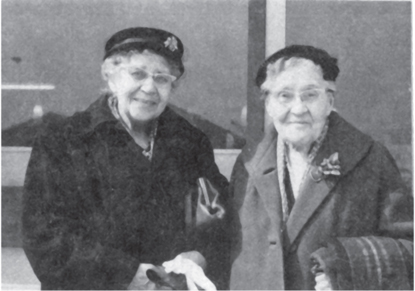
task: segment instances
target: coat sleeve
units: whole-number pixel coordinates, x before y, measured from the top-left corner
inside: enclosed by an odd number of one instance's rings
[[[380,235],[385,236],[413,240],[413,197],[405,186],[395,161],[387,149],[383,146],[379,144],[375,144],[375,151],[379,151],[381,172],[380,173],[380,208],[381,208],[379,224],[379,229]]]
[[[93,208],[85,197],[81,197],[73,163],[64,134],[60,132],[58,128],[48,132],[44,131],[35,140],[25,179],[23,201],[23,214],[22,221],[25,252],[34,271],[41,283],[43,289],[125,289],[131,281],[138,267],[139,262],[135,259],[120,251],[101,244],[94,232],[93,225],[94,214]]]
[[[378,197],[379,207],[379,221],[376,236],[348,237],[342,237],[334,239],[328,243],[328,246],[320,249],[311,254],[312,271],[315,276],[323,272],[334,290],[351,289],[374,289],[378,290],[391,289],[413,289],[413,199],[403,182],[396,163],[386,148],[375,142],[370,154],[377,158],[373,170],[379,177]]]
[[[213,149],[210,142],[206,136],[202,135],[199,144],[197,156],[197,163],[199,170],[199,176],[207,178],[218,191],[219,195],[218,203],[225,208],[225,216],[221,219],[216,220],[214,223],[197,231],[196,238],[195,249],[201,253],[205,258],[207,263],[206,274],[212,281],[216,285],[217,289],[229,289],[230,264],[229,259],[230,245],[229,218],[230,216],[228,190],[228,181],[220,172],[215,162]]]
[[[237,159],[233,168],[230,183],[229,189],[229,193],[231,201],[231,216],[230,220],[231,226],[231,256],[230,258],[232,264],[240,253],[242,249],[242,226],[239,217],[239,211],[242,206],[246,193],[247,193],[249,176],[247,172],[243,163],[242,154],[240,154]]]

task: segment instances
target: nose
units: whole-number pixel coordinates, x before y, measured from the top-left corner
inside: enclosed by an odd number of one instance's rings
[[[152,77],[151,76],[147,76],[149,77],[142,81],[141,88],[140,87],[141,91],[142,91],[148,94],[155,94],[157,91],[157,89],[154,81]]]
[[[295,97],[292,104],[291,111],[292,113],[297,115],[301,115],[307,112],[308,110],[307,106],[306,106],[301,98],[297,94],[296,99]]]

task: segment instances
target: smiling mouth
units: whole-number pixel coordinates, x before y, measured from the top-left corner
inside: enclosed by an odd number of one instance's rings
[[[290,122],[290,124],[309,124],[309,122],[303,121],[292,121],[294,122]]]
[[[156,105],[159,103],[157,102],[152,100],[142,99],[144,98],[140,98],[134,97],[136,98],[132,98],[132,100],[139,102],[143,104],[151,106],[152,105]]]

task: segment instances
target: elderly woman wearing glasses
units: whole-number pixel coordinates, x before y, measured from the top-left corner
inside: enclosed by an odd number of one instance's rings
[[[386,148],[354,127],[333,110],[336,89],[335,82],[339,72],[336,59],[323,50],[308,46],[294,45],[283,49],[270,56],[259,69],[256,80],[264,98],[266,111],[273,122],[266,128],[264,138],[258,144],[246,147],[237,160],[231,179],[231,191],[235,208],[234,223],[236,232],[231,255],[233,260],[231,275],[231,289],[347,289],[387,289],[411,288],[409,278],[412,273],[409,262],[412,245],[404,240],[396,240],[391,238],[410,238],[413,232],[411,196],[406,194],[397,166]]]
[[[213,150],[207,137],[170,109],[167,104],[184,72],[182,61],[183,45],[179,38],[168,32],[158,29],[138,27],[118,31],[106,43],[102,74],[109,91],[83,112],[48,123],[35,141],[27,172],[25,184],[23,220],[24,249],[43,289],[160,289],[177,288],[226,289],[229,272],[228,243],[226,228],[226,197],[227,179],[220,174],[214,162]],[[210,224],[202,223],[196,215],[199,205],[197,182],[200,177],[206,178],[219,212],[206,214]]]

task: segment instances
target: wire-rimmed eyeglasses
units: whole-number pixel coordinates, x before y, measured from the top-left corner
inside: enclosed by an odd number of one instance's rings
[[[309,104],[314,102],[320,98],[324,93],[330,92],[334,92],[333,90],[322,88],[311,88],[313,89],[309,89],[298,92],[293,91],[289,90],[284,90],[273,93],[268,91],[266,91],[262,93],[264,98],[270,97],[277,100],[280,103],[286,105],[291,105],[295,99],[295,96],[298,95],[303,103]]]
[[[126,68],[121,68],[127,70],[130,75],[137,81],[143,81],[150,77],[151,77],[156,85],[157,86],[161,87],[165,87],[170,85],[178,78],[174,76],[169,74],[163,73],[157,73],[153,74],[139,68],[134,68],[130,69]]]

